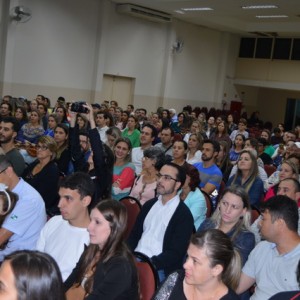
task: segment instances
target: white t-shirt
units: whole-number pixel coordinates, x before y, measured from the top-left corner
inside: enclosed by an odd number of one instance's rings
[[[37,250],[47,253],[53,257],[56,261],[59,267],[62,274],[63,281],[65,281],[68,277],[74,268],[84,250],[84,245],[89,245],[89,236],[88,232],[86,228],[82,228],[71,226],[68,221],[64,220],[61,216],[54,216],[48,221],[42,230],[39,238],[37,244]]]
[[[142,147],[137,147],[132,149],[132,163],[133,163],[135,167],[135,171],[136,175],[140,175],[140,174],[142,170],[142,160],[144,156],[144,150],[140,148]]]

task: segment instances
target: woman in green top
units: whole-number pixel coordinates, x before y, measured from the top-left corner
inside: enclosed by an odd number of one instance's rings
[[[122,137],[127,138],[130,140],[132,147],[132,148],[139,147],[140,145],[140,132],[137,128],[139,124],[137,118],[133,116],[131,116],[128,118],[127,127],[124,131],[123,130]]]

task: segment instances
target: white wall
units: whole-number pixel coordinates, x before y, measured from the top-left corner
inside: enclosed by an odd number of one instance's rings
[[[161,24],[139,19],[116,13],[114,4],[107,0],[62,0],[58,1],[44,0],[20,0],[19,3],[31,8],[33,16],[29,22],[21,24],[8,23],[7,39],[2,35],[2,42],[7,42],[4,55],[5,67],[0,76],[3,80],[2,94],[22,95],[30,99],[39,93],[47,95],[53,100],[62,94],[69,100],[83,99],[100,102],[103,74],[119,75],[135,78],[134,105],[146,108],[153,111],[158,106],[174,107],[179,110],[188,103],[194,106],[221,106],[224,92],[231,96],[237,92],[230,79],[235,69],[235,60],[238,47],[238,37],[228,34],[204,28],[175,20],[172,24]],[[184,48],[181,54],[172,54],[171,47],[177,37],[184,39]]]

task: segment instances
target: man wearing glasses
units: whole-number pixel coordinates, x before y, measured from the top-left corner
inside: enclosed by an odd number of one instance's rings
[[[164,280],[166,276],[177,269],[182,268],[182,264],[194,226],[193,225],[193,218],[191,213],[187,206],[182,202],[177,194],[178,191],[185,182],[186,176],[185,170],[181,167],[173,163],[168,163],[162,167],[158,176],[157,192],[159,195],[158,197],[148,201],[143,206],[128,240],[128,243],[132,251],[137,251],[147,255],[158,270],[160,281]]]

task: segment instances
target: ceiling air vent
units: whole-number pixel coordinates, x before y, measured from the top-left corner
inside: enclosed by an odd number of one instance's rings
[[[172,20],[172,16],[163,12],[143,7],[134,5],[132,4],[117,4],[116,8],[117,12],[130,15],[132,16],[141,18],[146,19],[150,21],[157,22],[165,23],[173,21]]]

